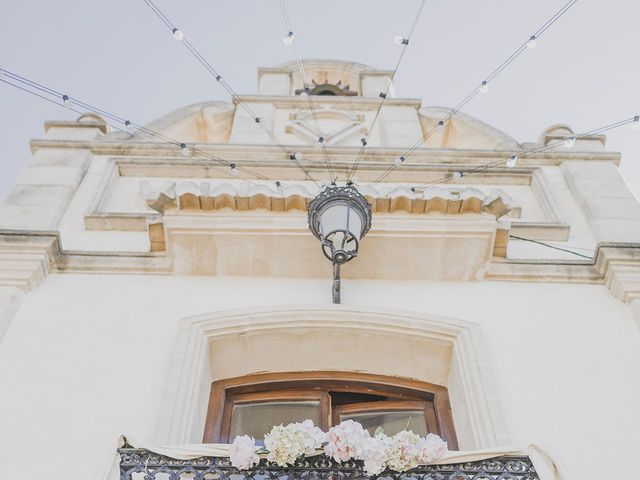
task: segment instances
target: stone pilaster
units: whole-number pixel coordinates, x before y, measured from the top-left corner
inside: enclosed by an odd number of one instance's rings
[[[36,151],[27,166],[22,173],[6,201],[0,208],[0,228],[38,230],[44,231],[53,230],[58,227],[66,209],[73,197],[88,168],[92,156],[88,150],[74,149],[41,149]]]
[[[0,231],[0,343],[15,316],[17,311],[21,304],[25,293],[39,285],[45,278],[59,253],[59,243],[58,238],[55,234],[27,233]]]
[[[605,161],[600,162],[579,160],[564,161],[561,168],[568,186],[585,215],[594,235],[598,242],[640,242],[640,206],[624,181],[615,162]]]
[[[24,294],[21,290],[15,287],[0,287],[0,343],[15,316],[15,315],[22,301]]]

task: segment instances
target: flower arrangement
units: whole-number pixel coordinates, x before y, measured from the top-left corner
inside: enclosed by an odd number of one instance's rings
[[[254,439],[246,435],[236,437],[229,451],[231,465],[242,470],[250,469],[259,463],[258,453],[266,453],[268,461],[283,467],[294,464],[297,459],[305,455],[315,454],[319,450],[340,464],[350,460],[363,460],[365,472],[369,475],[377,475],[387,469],[397,472],[405,472],[420,465],[432,463],[443,457],[447,452],[447,444],[439,436],[432,434],[422,437],[408,430],[404,430],[390,437],[380,430],[372,436],[357,422],[348,419],[333,427],[326,433],[315,426],[311,420],[276,426],[264,437],[265,449],[258,449]]]

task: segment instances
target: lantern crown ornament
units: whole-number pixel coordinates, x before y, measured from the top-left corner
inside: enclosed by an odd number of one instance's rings
[[[308,205],[308,221],[310,230],[321,242],[323,252],[326,258],[334,264],[334,274],[333,297],[334,303],[340,303],[340,266],[357,256],[360,242],[371,226],[371,206],[353,185],[341,186],[326,186]]]

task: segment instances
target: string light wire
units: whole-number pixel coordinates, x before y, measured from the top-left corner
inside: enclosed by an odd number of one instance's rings
[[[363,139],[362,144],[348,178],[348,181],[351,182],[363,157],[370,136],[378,119],[383,106],[389,94],[390,89],[398,70],[407,50],[408,46],[420,19],[425,6],[428,0],[422,0],[415,16],[407,37],[402,39],[401,46],[401,51],[386,87],[385,91],[380,94],[381,99],[373,119],[367,131],[366,135]]]
[[[331,164],[327,147],[324,140],[324,135],[321,130],[315,105],[312,99],[311,91],[299,50],[297,40],[294,39],[294,31],[284,0],[279,0],[280,6],[288,33],[287,37],[289,37],[294,51],[296,62],[303,84],[303,90],[306,95],[309,107],[311,111],[318,140],[322,139],[320,146],[322,150],[326,166],[333,184],[337,180]]]
[[[532,38],[537,39],[565,14],[579,0],[570,0],[541,26],[534,34],[530,36],[510,55],[489,74],[480,84],[476,86],[446,115],[437,122],[435,126],[428,130],[426,134],[400,156],[404,161],[426,142],[430,138],[437,132],[442,130],[451,119],[486,87],[501,73],[519,57],[523,52],[527,50]],[[392,165],[374,182],[377,183],[381,181],[397,168],[397,165]]]
[[[79,110],[76,106],[106,118],[105,122],[110,128],[129,134],[128,127],[133,126],[139,131],[151,137],[160,139],[165,144],[183,147],[184,143],[134,122],[94,106],[75,97],[65,94],[15,73],[4,69],[0,69],[1,76],[0,81],[15,88],[58,106],[82,115],[86,114],[86,111]],[[273,179],[231,162],[192,146],[188,146],[189,150],[197,155],[201,156],[230,168],[235,165],[235,169],[261,180],[276,183]],[[225,170],[211,165],[204,165],[230,176],[235,176]],[[69,101],[70,106],[63,105],[59,100],[65,98]],[[255,185],[259,185],[246,179],[238,179]],[[159,143],[146,140],[143,142],[156,145]],[[30,88],[37,90],[33,92]]]
[[[319,184],[305,167],[297,160],[296,155],[292,152],[281,142],[277,138],[272,130],[266,126],[262,120],[240,97],[223,77],[206,59],[198,50],[167,16],[162,11],[152,0],[142,0],[171,31],[176,39],[180,41],[191,54],[212,76],[227,92],[236,103],[242,107],[245,111],[260,127],[285,154],[289,160],[293,161],[299,169],[305,173],[306,177],[312,181],[319,187]],[[181,33],[180,38],[175,37],[176,30]]]
[[[509,234],[509,238],[533,243],[550,248],[556,250],[572,254],[586,259],[593,260],[593,256],[588,256],[574,251],[570,249],[561,247],[543,242],[536,240],[517,236]]]
[[[564,145],[565,139],[564,139],[529,150],[525,151],[513,151],[507,159],[503,159],[476,167],[472,169],[459,172],[460,177],[464,177],[485,171],[490,168],[504,164],[511,158],[525,158],[530,156],[536,154],[551,150]],[[626,125],[634,123],[636,117],[632,116],[577,135],[571,135],[575,140],[583,139],[599,135],[606,132],[620,127]],[[453,180],[454,176],[448,175],[432,182],[412,187],[411,191],[419,191],[434,185],[439,184],[446,183]]]

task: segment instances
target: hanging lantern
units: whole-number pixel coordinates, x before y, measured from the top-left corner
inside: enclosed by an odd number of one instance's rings
[[[357,256],[360,242],[371,226],[371,206],[363,196],[351,184],[343,187],[333,186],[327,187],[315,198],[308,205],[308,221],[310,230],[321,241],[323,253],[334,265],[334,280],[333,297],[334,303],[340,303],[340,279],[339,267]]]

